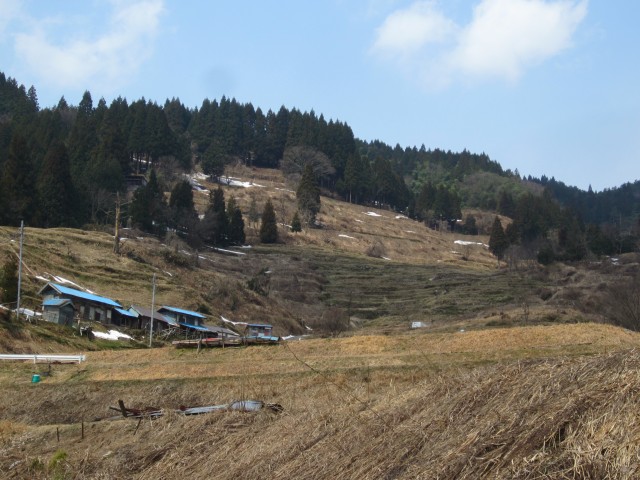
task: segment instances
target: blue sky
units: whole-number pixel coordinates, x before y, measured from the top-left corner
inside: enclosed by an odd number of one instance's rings
[[[69,103],[78,104],[85,89],[90,91],[95,103],[102,96],[109,102],[119,94],[131,101],[141,97],[163,103],[166,98],[179,97],[188,107],[199,107],[205,97],[212,99],[225,95],[266,110],[286,105],[347,122],[358,138],[408,146],[484,152],[503,166],[527,175],[547,175],[584,189],[602,190],[640,179],[640,33],[640,3],[627,0],[594,1],[582,0],[236,0],[232,1],[130,0],[0,0],[0,70],[24,84],[36,86],[41,106],[54,106],[63,94]]]

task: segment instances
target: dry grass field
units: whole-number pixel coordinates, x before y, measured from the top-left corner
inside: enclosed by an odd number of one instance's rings
[[[388,336],[375,335],[290,342],[279,346],[193,351],[162,349],[87,352],[88,361],[81,365],[55,365],[40,384],[30,384],[32,372],[46,373],[46,366],[29,364],[0,365],[3,400],[0,410],[0,472],[3,478],[353,478],[636,478],[640,473],[640,423],[636,417],[640,387],[639,335],[607,325],[577,324],[441,333],[416,333]],[[282,404],[284,412],[221,412],[186,418],[173,412],[177,407],[218,404],[246,398]],[[136,408],[151,406],[165,409],[167,414],[158,420],[109,420],[119,399]]]
[[[270,322],[278,335],[314,333],[312,338],[270,346],[194,351],[87,340],[60,326],[0,322],[1,352],[86,353],[88,362],[78,365],[0,364],[0,477],[22,479],[172,479],[176,478],[445,479],[640,478],[640,423],[637,418],[640,388],[640,336],[606,324],[609,286],[638,270],[638,256],[581,263],[509,270],[488,253],[486,236],[469,237],[433,230],[390,211],[354,205],[323,197],[319,228],[292,234],[286,227],[296,209],[294,188],[279,172],[235,166],[226,173],[253,185],[248,188],[223,186],[227,200],[232,194],[244,211],[249,248],[237,249],[237,254],[193,250],[175,237],[162,240],[125,229],[120,255],[112,253],[113,238],[107,226],[88,231],[65,229],[25,229],[23,305],[35,308],[40,304],[38,292],[48,279],[62,278],[123,303],[150,306],[152,275],[157,275],[156,303],[209,311],[208,322],[216,325],[220,315],[238,321]],[[280,226],[281,243],[269,246],[257,244],[257,227],[245,217],[253,198],[261,211],[267,197],[273,201]],[[242,398],[281,404],[284,412],[220,412],[187,418],[175,412],[178,407],[223,404]],[[166,415],[156,420],[111,419],[119,399],[132,408],[161,407]],[[0,227],[0,260],[17,255],[17,229]],[[334,319],[346,319],[347,333],[326,327]],[[195,192],[198,208],[203,212],[209,197]],[[261,294],[248,287],[255,278],[265,283]],[[481,223],[491,223],[493,215],[473,211]],[[410,330],[411,321],[424,322],[425,328]],[[42,375],[41,383],[31,383],[33,373]],[[145,332],[130,332],[142,340]]]

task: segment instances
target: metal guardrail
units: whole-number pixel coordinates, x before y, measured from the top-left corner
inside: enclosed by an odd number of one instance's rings
[[[34,364],[39,362],[46,363],[51,363],[55,362],[62,363],[80,363],[87,360],[85,355],[58,355],[36,354],[0,354],[0,360],[23,360],[21,361],[32,360]]]

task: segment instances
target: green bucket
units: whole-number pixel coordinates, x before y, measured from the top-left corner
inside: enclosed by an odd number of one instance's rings
[[[33,374],[32,377],[32,383],[39,383],[41,378],[39,374]]]

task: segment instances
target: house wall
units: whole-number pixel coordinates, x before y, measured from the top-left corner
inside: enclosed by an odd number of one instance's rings
[[[203,322],[202,318],[192,316],[170,311],[166,311],[162,310],[162,314],[166,317],[168,317],[179,323],[187,323],[193,325],[202,326]]]
[[[44,307],[43,314],[43,318],[47,321],[58,324],[70,326],[73,325],[74,313],[73,308],[67,306],[62,308],[56,307]]]
[[[43,312],[43,317],[46,321],[54,323],[58,323],[59,316],[59,312],[57,308],[53,308],[45,306]]]
[[[77,304],[80,311],[80,315],[84,320],[89,321],[98,321],[104,323],[110,324],[112,319],[112,309],[104,307],[89,303],[83,303],[81,299],[74,299],[74,303]]]

